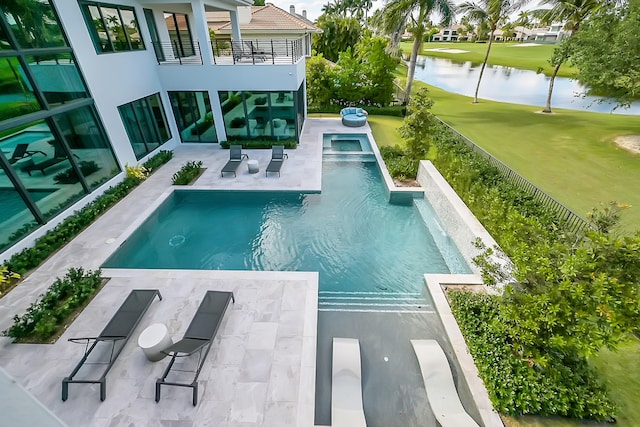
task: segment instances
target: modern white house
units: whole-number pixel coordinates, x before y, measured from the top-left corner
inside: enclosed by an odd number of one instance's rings
[[[198,0],[182,1],[148,0],[121,0],[105,2],[84,0],[48,0],[17,1],[9,0],[0,2],[0,202],[0,259],[5,259],[59,222],[66,215],[123,178],[125,166],[141,162],[163,149],[171,149],[180,144],[207,144],[246,139],[298,140],[306,116],[305,75],[305,38],[300,35],[274,39],[264,46],[243,38],[242,19],[252,3],[247,0]],[[225,50],[211,42],[207,16],[211,12],[226,12],[229,17],[229,41]]]
[[[437,33],[432,36],[432,41],[457,41],[459,36],[458,30],[464,26],[461,25],[452,25],[454,26],[443,28]]]

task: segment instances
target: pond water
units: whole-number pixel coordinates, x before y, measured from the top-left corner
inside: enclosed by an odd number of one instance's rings
[[[482,99],[545,107],[550,77],[528,70],[524,70],[502,66],[487,65],[480,86],[478,97]],[[451,92],[473,97],[482,64],[467,62],[455,62],[447,59],[419,56],[415,72],[415,79]],[[558,76],[555,80],[551,104],[552,108],[560,108],[620,114],[640,114],[640,102],[636,102],[628,109],[620,108],[614,109],[616,104],[609,99],[583,95],[586,90],[578,81]]]

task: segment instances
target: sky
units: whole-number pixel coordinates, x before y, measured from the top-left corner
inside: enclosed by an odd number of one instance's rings
[[[307,10],[307,18],[314,22],[322,13],[322,6],[328,3],[331,0],[307,0],[303,1],[281,0],[266,0],[267,3],[271,3],[280,8],[286,11],[290,11],[290,6],[294,4],[296,13],[301,14],[303,10]],[[370,13],[384,6],[384,0],[374,0],[372,9]],[[530,3],[536,7],[529,6],[523,9],[533,9],[537,7],[536,1],[535,0]],[[454,3],[458,4],[463,2],[465,0],[454,0]]]

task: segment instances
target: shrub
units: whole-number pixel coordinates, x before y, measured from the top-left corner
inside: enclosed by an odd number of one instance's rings
[[[3,295],[7,287],[10,286],[13,281],[18,280],[21,276],[18,274],[11,271],[5,266],[0,266],[0,296]]]
[[[126,171],[127,177],[141,181],[145,180],[149,174],[148,170],[142,165],[137,165],[131,166],[127,164],[125,167]]]
[[[242,102],[242,99],[240,95],[234,94],[228,98],[228,99],[226,103],[222,105],[222,110],[223,114],[224,114],[230,111]]]
[[[45,342],[53,336],[68,323],[69,317],[90,298],[93,296],[102,283],[101,270],[84,272],[83,268],[70,268],[64,278],[57,278],[53,284],[38,302],[33,302],[22,316],[14,315],[14,324],[2,333],[7,336],[23,341],[32,341]]]
[[[380,148],[380,152],[391,176],[400,180],[413,179],[416,177],[419,165],[419,160],[407,156],[402,148],[397,146],[392,147],[384,146]]]
[[[267,97],[265,96],[261,96],[263,97],[257,97],[255,100],[255,105],[265,105],[267,102]]]
[[[165,164],[171,160],[173,156],[173,152],[169,150],[162,150],[155,155],[147,160],[143,165],[147,170],[149,174],[153,173],[156,169]]]
[[[172,180],[173,185],[187,185],[191,183],[201,172],[203,170],[202,166],[203,162],[201,161],[190,161],[183,165],[180,170],[173,175]]]
[[[589,366],[585,358],[577,355],[560,352],[549,352],[547,364],[543,368],[530,359],[514,352],[508,335],[501,319],[501,297],[478,294],[462,291],[450,291],[448,294],[452,310],[462,331],[470,351],[474,358],[481,377],[487,386],[490,398],[495,408],[499,412],[515,416],[526,414],[554,415],[602,420],[611,420],[615,411],[615,406],[607,396],[604,388],[598,381],[596,374]]]
[[[244,140],[232,141],[234,145],[241,145],[245,149],[271,149],[273,145],[283,145],[287,149],[293,149],[297,148],[297,143],[294,139],[276,141],[270,140],[262,140],[256,139],[254,140]],[[220,146],[225,149],[228,149],[231,144],[229,141],[221,141]]]

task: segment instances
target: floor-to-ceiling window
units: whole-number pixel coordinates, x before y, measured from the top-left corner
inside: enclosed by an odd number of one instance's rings
[[[35,228],[43,224],[100,185],[121,172],[71,49],[60,26],[53,6],[46,0],[2,0],[0,7],[0,251],[11,246]]]
[[[302,87],[297,91],[271,91],[267,92],[249,91],[239,92],[229,91],[219,92],[219,96],[223,114],[227,140],[265,139],[270,140],[298,140],[299,135],[304,118],[304,114],[299,111],[303,103],[299,101]]]
[[[208,92],[169,92],[169,96],[180,134],[182,142],[217,142],[215,126]]]
[[[138,160],[168,141],[171,137],[162,102],[158,93],[152,95],[118,107],[122,119],[135,155]]]
[[[188,18],[186,14],[172,13],[168,12],[164,14],[165,20],[172,46],[174,55],[177,58],[187,57],[195,55],[195,51],[193,39],[190,31]]]

